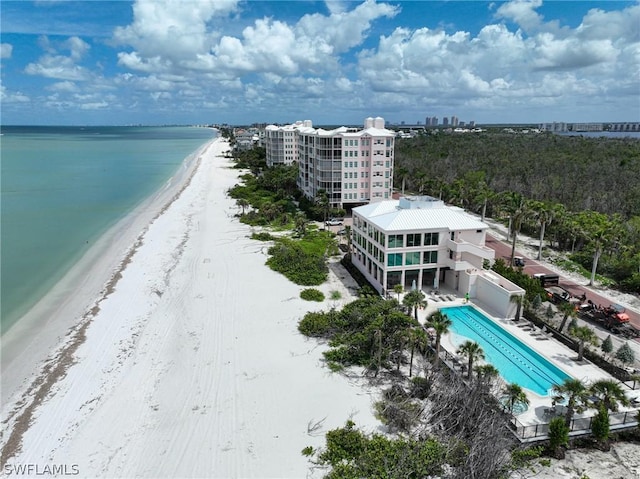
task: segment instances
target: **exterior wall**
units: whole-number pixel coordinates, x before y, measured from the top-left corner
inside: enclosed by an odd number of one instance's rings
[[[446,240],[449,236],[449,231],[442,229],[438,230],[425,228],[390,232],[378,228],[368,223],[366,219],[354,212],[352,230],[352,243],[355,254],[351,256],[354,264],[376,288],[381,293],[385,290],[392,289],[394,284],[401,284],[406,288],[412,287],[414,279],[419,289],[429,289],[438,288],[443,271],[447,268],[447,262],[449,258]],[[403,247],[393,247],[389,236],[402,235]],[[420,246],[408,246],[409,235],[414,235],[412,239],[420,238]],[[425,244],[425,235],[429,235],[427,242],[432,244]],[[433,240],[436,234],[438,238],[437,244]],[[366,230],[363,226],[367,223]],[[384,240],[380,239],[384,234]]]
[[[297,159],[299,166],[298,186],[307,198],[314,199],[320,189],[326,191],[333,207],[348,207],[391,198],[393,186],[394,133],[384,128],[384,120],[380,118],[373,119],[369,118],[365,122],[365,128],[361,130],[342,127],[331,131],[309,128],[300,128],[296,129],[297,141]]]
[[[524,295],[525,291],[496,273],[485,273],[477,277],[476,284],[476,294],[471,297],[476,297],[485,304],[489,306],[498,316],[506,318],[512,318],[516,316],[517,304],[512,301],[512,296],[520,296]]]
[[[269,125],[265,128],[264,137],[264,141],[266,152],[266,161],[268,166],[274,166],[279,164],[290,165],[298,161],[298,156],[297,131],[301,128],[307,128],[311,127],[311,121],[306,120],[304,121],[298,121],[291,125],[281,126]]]

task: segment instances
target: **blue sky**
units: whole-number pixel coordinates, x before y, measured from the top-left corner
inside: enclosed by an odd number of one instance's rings
[[[1,1],[1,124],[168,124],[288,122],[309,118],[316,124],[359,124],[368,116],[382,116],[389,122],[424,122],[426,116],[457,116],[460,120],[481,123],[507,123],[640,121],[640,2],[519,0],[507,2],[463,1],[244,1],[240,0],[30,1]]]

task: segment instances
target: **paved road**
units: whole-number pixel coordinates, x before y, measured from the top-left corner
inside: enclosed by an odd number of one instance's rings
[[[608,306],[613,303],[610,299],[595,292],[560,275],[560,285],[567,290],[573,295],[578,297],[584,294],[597,305]],[[511,254],[511,246],[488,233],[486,239],[486,245],[496,251],[495,257],[504,259],[508,264]],[[527,256],[516,250],[516,255],[526,258],[524,270],[525,274],[532,275],[538,273],[550,273],[555,274],[555,272],[547,268],[536,261],[527,257]],[[630,323],[640,330],[640,312],[631,309],[625,305],[626,311],[630,318]]]

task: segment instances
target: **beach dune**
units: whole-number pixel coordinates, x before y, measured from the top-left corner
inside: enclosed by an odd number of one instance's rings
[[[181,181],[188,185],[138,236],[118,274],[88,314],[74,318],[84,329],[66,337],[67,344],[76,341],[45,395],[35,403],[36,389],[26,392],[30,381],[15,381],[3,401],[3,463],[10,466],[21,464],[76,466],[80,477],[308,477],[310,464],[300,451],[306,446],[323,445],[325,432],[351,419],[372,430],[376,423],[371,411],[372,393],[358,382],[328,372],[321,364],[322,346],[299,335],[296,323],[308,310],[331,306],[306,303],[298,297],[301,288],[265,266],[267,245],[250,239],[250,227],[237,222],[235,202],[225,192],[238,181],[237,173],[220,154],[230,147],[223,139],[215,139],[200,155],[193,174]]]

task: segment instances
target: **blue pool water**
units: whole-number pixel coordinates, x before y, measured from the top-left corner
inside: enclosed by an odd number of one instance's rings
[[[472,306],[460,306],[440,309],[452,322],[451,331],[478,343],[483,349],[485,356],[485,360],[495,366],[499,371],[504,380],[511,384],[515,383],[542,396],[546,396],[554,385],[563,383],[569,376],[532,349],[514,337],[490,319],[486,317]]]

